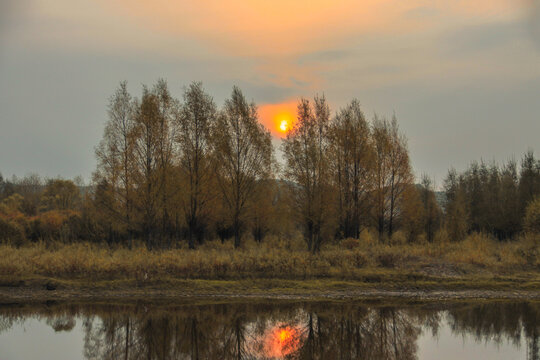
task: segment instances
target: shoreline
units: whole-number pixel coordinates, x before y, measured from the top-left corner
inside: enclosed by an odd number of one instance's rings
[[[513,286],[508,281],[500,282],[491,282],[488,287],[484,282],[461,279],[457,282],[447,279],[446,283],[423,282],[391,283],[370,284],[365,282],[328,279],[296,280],[266,279],[248,280],[170,280],[143,284],[137,283],[131,280],[116,280],[96,282],[89,282],[83,279],[76,281],[45,278],[24,279],[0,280],[0,304],[29,303],[56,301],[68,302],[91,301],[120,302],[193,300],[202,299],[224,300],[228,299],[261,300],[373,300],[448,301],[471,300],[540,300],[540,289],[536,287]]]

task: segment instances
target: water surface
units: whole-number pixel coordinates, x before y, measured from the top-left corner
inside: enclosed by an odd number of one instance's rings
[[[540,303],[509,303],[493,302],[446,304],[426,303],[391,305],[380,302],[309,302],[252,301],[248,302],[204,303],[199,302],[168,304],[144,303],[119,305],[103,304],[90,304],[76,305],[51,303],[36,305],[0,305],[0,360],[67,359],[326,359],[460,359],[539,359]]]

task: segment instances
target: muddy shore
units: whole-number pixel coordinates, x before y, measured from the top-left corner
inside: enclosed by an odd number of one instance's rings
[[[480,282],[476,287],[473,281],[460,287],[455,283],[377,284],[349,281],[321,280],[290,281],[282,280],[222,280],[187,280],[172,282],[157,282],[146,284],[140,284],[128,282],[86,283],[69,282],[47,279],[34,279],[32,280],[14,280],[0,284],[0,304],[15,303],[28,303],[50,301],[103,301],[119,302],[142,301],[170,301],[203,298],[212,299],[274,299],[297,300],[350,300],[373,299],[439,301],[462,300],[540,300],[540,289],[513,287],[510,283],[486,285]]]

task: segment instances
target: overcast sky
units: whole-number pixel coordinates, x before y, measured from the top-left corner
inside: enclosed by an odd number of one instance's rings
[[[173,94],[180,96],[183,86],[199,79],[220,106],[229,94],[233,85],[237,85],[264,110],[289,105],[300,97],[324,92],[334,111],[353,98],[358,98],[368,119],[375,113],[390,116],[395,112],[408,139],[415,175],[427,173],[441,183],[449,166],[462,170],[474,159],[505,161],[513,156],[518,159],[529,148],[540,152],[540,0],[345,0],[226,0],[176,1],[154,0],[0,0],[0,171],[4,176],[23,175],[34,172],[47,176],[90,178],[95,165],[94,148],[101,138],[106,115],[107,100],[121,80],[127,80],[131,93],[139,97],[142,84],[151,84],[161,77],[166,79]]]

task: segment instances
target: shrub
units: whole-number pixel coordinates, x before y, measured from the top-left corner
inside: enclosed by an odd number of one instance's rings
[[[359,247],[360,245],[360,241],[357,239],[351,238],[347,238],[341,241],[341,245],[343,248],[351,250]]]
[[[524,221],[524,227],[525,231],[532,233],[540,233],[540,197],[537,197],[527,205]]]
[[[407,237],[403,231],[399,230],[392,234],[390,241],[390,243],[394,245],[398,245],[405,244],[407,241]]]
[[[452,262],[465,263],[482,266],[483,267],[490,265],[492,265],[498,261],[495,252],[497,243],[491,238],[485,234],[475,232],[469,235],[463,240],[457,244],[458,246],[452,249],[454,250],[447,254],[447,258]]]
[[[4,219],[0,217],[0,243],[11,244],[18,247],[22,245],[25,241],[25,234],[23,228],[18,224],[14,222]]]
[[[374,237],[372,233],[369,229],[366,228],[361,231],[359,238],[360,243],[362,244],[369,245],[373,245],[377,243],[377,239],[375,235]]]
[[[449,235],[446,229],[445,228],[441,228],[435,233],[434,240],[435,243],[444,244],[449,243],[450,241]]]
[[[282,249],[286,247],[286,239],[280,236],[273,235],[269,235],[264,238],[263,243],[263,247],[269,250],[272,249]]]
[[[203,243],[200,247],[200,250],[207,250],[226,251],[233,250],[234,248],[234,244],[232,240],[233,239],[230,239],[223,241],[216,239],[208,241],[207,241]],[[181,242],[182,245],[186,242]]]
[[[424,245],[428,243],[427,237],[425,232],[421,232],[416,238],[414,242],[421,245]]]
[[[354,265],[358,268],[364,267],[367,263],[368,265],[368,259],[365,254],[357,251],[356,250],[353,254],[354,261]]]
[[[254,237],[250,234],[244,234],[246,235],[242,236],[241,243],[241,248],[245,250],[254,249],[255,249],[258,247],[258,243],[255,241]]]
[[[262,247],[268,250],[273,249],[285,249],[289,251],[303,251],[307,249],[306,243],[303,237],[299,232],[289,237],[287,236],[267,235],[262,242]]]
[[[57,211],[48,211],[40,215],[38,221],[38,226],[39,232],[42,237],[46,237],[53,238],[53,237],[58,238],[63,224],[66,219],[64,215]]]
[[[399,256],[391,252],[385,251],[377,256],[377,260],[380,265],[387,268],[392,268],[396,266],[398,259],[399,261]]]

